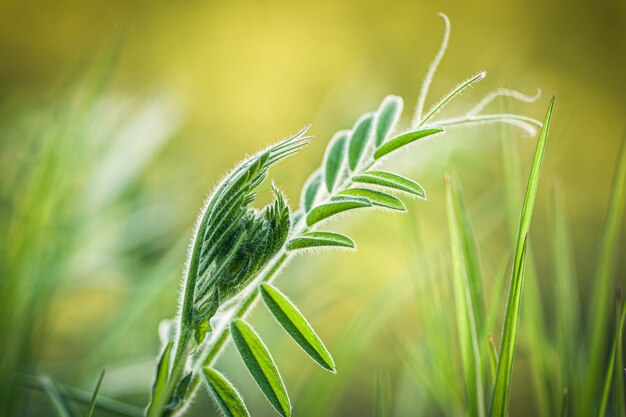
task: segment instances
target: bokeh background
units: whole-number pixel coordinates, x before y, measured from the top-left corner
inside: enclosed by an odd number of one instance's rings
[[[468,76],[485,69],[488,77],[445,111],[448,115],[460,114],[494,88],[511,87],[532,95],[539,87],[544,94],[534,105],[497,101],[499,108],[541,119],[552,90],[559,94],[532,234],[545,322],[550,323],[553,295],[548,206],[554,186],[562,190],[583,302],[592,282],[616,158],[626,123],[626,1],[614,0],[580,2],[512,1],[455,2],[406,1],[228,2],[196,1],[84,1],[32,2],[0,1],[0,220],[2,247],[0,267],[1,372],[47,373],[63,384],[91,390],[101,368],[108,369],[101,393],[141,406],[145,403],[158,347],[157,323],[174,314],[181,268],[195,215],[212,186],[242,157],[311,123],[315,140],[305,150],[270,173],[296,206],[303,182],[321,161],[326,144],[334,131],[350,127],[360,114],[375,109],[387,93],[405,97],[405,123],[410,117],[421,81],[442,37],[443,25],[436,13],[445,12],[452,21],[452,41],[429,94],[430,104]],[[494,283],[513,247],[507,225],[520,208],[507,206],[505,186],[506,153],[515,155],[525,178],[535,141],[511,127],[483,126],[453,130],[443,138],[415,147],[396,160],[400,170],[425,185],[430,200],[410,203],[410,214],[360,213],[334,225],[357,240],[358,252],[298,256],[283,273],[277,284],[302,308],[335,357],[339,372],[335,377],[315,368],[261,307],[250,317],[275,355],[293,400],[295,416],[374,415],[376,380],[388,388],[393,416],[449,414],[436,383],[436,358],[411,354],[454,344],[455,332],[445,314],[451,278],[445,212],[444,173],[452,171],[460,180],[475,224],[485,278]],[[218,365],[236,382],[256,416],[273,414],[231,347]],[[3,389],[3,404],[13,403],[0,414],[51,415],[48,398],[22,386]],[[514,373],[512,415],[528,415],[538,408],[522,344]],[[214,407],[201,395],[189,415],[211,415]],[[438,376],[455,375],[460,360],[452,356]],[[618,278],[626,273],[625,257],[619,256],[615,271]]]

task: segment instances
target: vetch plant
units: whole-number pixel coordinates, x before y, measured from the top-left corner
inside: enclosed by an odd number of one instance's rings
[[[486,77],[483,71],[461,83],[428,110],[424,111],[430,85],[447,46],[450,27],[447,16],[441,15],[445,25],[445,34],[440,48],[423,81],[415,113],[409,126],[403,129],[399,124],[404,101],[398,96],[387,96],[377,109],[360,117],[351,129],[338,131],[329,142],[322,165],[309,178],[303,188],[300,209],[292,210],[278,187],[272,183],[274,201],[260,211],[252,207],[257,188],[267,177],[271,166],[301,150],[311,138],[306,127],[295,135],[255,154],[237,165],[216,188],[201,212],[192,238],[183,280],[177,318],[163,323],[160,333],[163,344],[157,364],[150,402],[145,413],[151,417],[183,414],[201,384],[205,386],[217,406],[225,416],[248,416],[248,411],[238,391],[214,365],[226,343],[232,339],[245,365],[267,399],[281,416],[290,416],[292,408],[286,388],[274,359],[259,335],[244,318],[259,296],[283,328],[316,363],[329,372],[337,372],[333,358],[308,321],[288,297],[272,284],[281,269],[292,256],[320,247],[355,249],[355,242],[347,236],[319,228],[326,220],[355,209],[378,208],[400,212],[407,211],[398,195],[425,200],[427,194],[418,182],[379,167],[395,152],[421,139],[440,136],[449,128],[470,124],[500,122],[512,124],[532,135],[543,123],[517,114],[483,113],[494,97],[507,96],[527,102],[535,99],[512,90],[502,89],[494,91],[463,115],[447,119],[436,119],[437,114],[465,90]],[[505,371],[498,369],[498,379],[506,382]],[[484,409],[480,407],[478,415],[484,415]]]

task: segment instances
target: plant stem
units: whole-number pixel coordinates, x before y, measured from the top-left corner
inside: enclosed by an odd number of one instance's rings
[[[191,384],[186,397],[181,400],[186,403],[193,398],[201,382],[200,374],[204,366],[213,366],[222,350],[228,342],[230,333],[228,323],[237,318],[243,318],[255,304],[259,294],[257,290],[258,285],[265,282],[271,282],[277,275],[277,273],[290,257],[289,253],[284,249],[279,253],[277,258],[272,265],[260,274],[255,283],[251,286],[251,290],[243,297],[238,307],[231,316],[226,311],[222,319],[221,328],[216,330],[217,332],[213,343],[207,344],[206,348],[201,351],[194,362],[192,368],[193,375]]]

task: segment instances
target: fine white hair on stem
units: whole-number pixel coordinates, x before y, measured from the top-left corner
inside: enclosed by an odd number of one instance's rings
[[[437,121],[437,125],[443,127],[454,127],[469,124],[505,123],[518,127],[525,131],[529,136],[534,136],[538,133],[536,127],[542,127],[542,123],[535,119],[515,114],[504,114],[469,115],[455,118],[445,119]]]
[[[435,104],[425,117],[416,125],[411,127],[414,128],[412,129],[423,126],[441,110],[454,98],[458,95],[462,93],[465,89],[477,82],[481,80],[486,76],[486,72],[483,71],[470,78],[460,84],[456,87],[442,99],[436,104]]]
[[[444,21],[445,28],[444,29],[444,33],[440,47],[427,72],[422,84],[419,94],[415,113],[412,126],[416,126],[420,123],[424,109],[426,98],[431,84],[438,67],[445,54],[449,40],[451,27],[449,19],[445,14],[439,12],[438,16]]]
[[[516,100],[527,103],[531,103],[535,101],[541,97],[541,89],[537,89],[536,93],[533,95],[527,95],[520,92],[518,90],[505,88],[501,88],[495,90],[490,93],[474,107],[469,111],[467,113],[468,116],[478,115],[481,112],[498,97],[502,96],[505,97],[510,97]]]

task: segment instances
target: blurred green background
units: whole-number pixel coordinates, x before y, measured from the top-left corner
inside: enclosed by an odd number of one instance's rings
[[[460,114],[494,88],[511,87],[532,95],[540,87],[544,94],[536,104],[497,102],[504,109],[541,119],[551,91],[559,92],[532,235],[546,322],[550,322],[552,291],[547,207],[552,184],[558,184],[565,199],[583,300],[592,280],[616,157],[626,123],[626,1],[571,2],[557,1],[414,2],[328,1],[311,2],[89,1],[34,2],[0,1],[0,185],[2,352],[0,372],[48,373],[60,382],[90,391],[101,368],[107,368],[103,394],[144,406],[158,346],[157,323],[174,314],[187,241],[198,210],[213,185],[241,158],[312,123],[315,140],[305,150],[270,173],[296,206],[303,182],[321,161],[326,144],[334,131],[350,127],[361,113],[375,109],[387,93],[405,98],[405,124],[409,120],[422,79],[444,32],[437,12],[446,12],[452,21],[452,41],[428,96],[430,104],[468,76],[485,69],[488,77],[446,110],[446,115]],[[334,225],[357,240],[358,252],[300,256],[288,266],[277,283],[301,306],[336,358],[339,375],[326,375],[309,362],[263,309],[257,309],[251,318],[274,353],[292,396],[295,415],[328,416],[374,415],[376,379],[389,380],[394,416],[433,415],[443,411],[423,369],[408,367],[405,350],[447,345],[455,333],[429,314],[429,303],[445,303],[450,279],[443,173],[454,172],[462,183],[479,240],[485,277],[492,283],[512,250],[507,224],[502,148],[513,145],[525,179],[535,141],[510,127],[482,126],[453,130],[443,138],[417,146],[396,160],[402,171],[426,186],[429,201],[410,203],[410,214],[361,213]],[[236,381],[256,417],[273,413],[230,347],[218,365]],[[513,415],[532,413],[536,403],[522,347],[514,374]],[[24,388],[6,389],[20,415],[50,415],[47,397]],[[205,398],[198,399],[190,415],[207,415],[213,408]],[[621,255],[616,269],[618,278],[626,274],[626,262]]]

